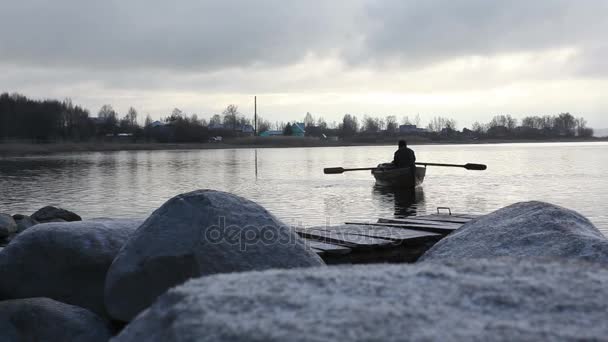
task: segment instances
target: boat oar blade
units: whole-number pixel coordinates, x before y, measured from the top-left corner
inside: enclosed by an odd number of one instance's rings
[[[324,170],[324,174],[340,174],[344,173],[344,168],[340,167],[336,167],[332,168],[325,168]]]
[[[464,165],[464,168],[468,170],[475,170],[482,171],[487,169],[487,166],[482,164],[474,164],[471,163]]]

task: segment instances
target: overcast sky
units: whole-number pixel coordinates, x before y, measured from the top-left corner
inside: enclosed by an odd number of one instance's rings
[[[229,104],[236,104],[244,114],[253,114],[253,96],[258,95],[258,113],[271,121],[301,120],[308,111],[329,121],[340,120],[344,113],[403,116],[420,114],[423,122],[436,115],[454,117],[461,129],[475,121],[488,121],[495,114],[529,115],[568,112],[587,118],[591,126],[600,128],[608,126],[608,0],[518,0],[500,1],[478,0],[342,0],[229,0],[215,1],[193,0],[168,1],[150,0],[4,0],[0,13],[0,91],[17,92],[36,98],[69,98],[95,113],[106,102],[124,114],[130,105],[155,118],[168,115],[174,107],[203,116],[219,113]]]

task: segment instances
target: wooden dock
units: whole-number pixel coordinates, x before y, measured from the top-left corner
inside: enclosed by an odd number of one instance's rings
[[[295,231],[305,240],[307,244],[321,256],[327,264],[354,264],[388,262],[414,262],[425,252],[441,239],[478,216],[461,214],[436,214],[434,215],[416,216],[405,218],[396,218],[378,219],[376,223],[358,222],[348,222],[342,225],[299,228]]]

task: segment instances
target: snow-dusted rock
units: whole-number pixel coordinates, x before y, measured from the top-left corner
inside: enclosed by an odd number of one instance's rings
[[[17,214],[18,215],[13,215],[13,219],[14,219],[17,225],[17,233],[20,233],[29,228],[39,223],[27,215],[23,215]]]
[[[111,316],[118,320],[128,321],[168,289],[191,278],[210,274],[236,272],[274,268],[287,268],[317,266],[325,264],[316,254],[307,248],[297,234],[256,203],[231,194],[209,190],[199,190],[174,197],[153,213],[143,224],[120,252],[110,269],[106,281],[106,305]]]
[[[7,214],[0,214],[0,238],[5,238],[16,232],[17,232],[17,225],[12,216],[11,216]]]
[[[58,208],[51,206],[47,206],[40,209],[30,216],[31,218],[39,222],[50,222],[55,219],[59,219],[63,220],[67,222],[81,221],[82,220],[80,216],[70,211],[64,209]]]
[[[604,340],[608,334],[606,315],[608,308],[608,268],[593,263],[541,260],[492,259],[457,262],[385,265],[344,266],[299,270],[275,270],[211,276],[192,280],[183,285],[170,290],[128,325],[114,341],[118,342],[135,341],[378,341],[426,340],[431,341],[479,341]]]
[[[0,302],[0,333],[2,341],[61,341],[68,342],[73,341],[92,342],[96,341],[105,342],[112,336],[107,322],[93,313],[85,309],[62,303],[46,298],[30,298],[28,299],[19,299]]]
[[[134,220],[107,220],[105,221],[89,221],[58,223],[43,223],[30,228],[15,237],[0,253],[0,299],[8,299],[38,297],[46,297],[89,309],[101,315],[105,315],[104,298],[104,286],[106,273],[115,256],[130,236],[142,222]]]
[[[526,202],[515,204],[470,222],[438,243],[421,257],[420,261],[444,259],[485,258],[506,256],[527,257],[559,257],[583,259],[589,261],[608,262],[608,240],[588,219],[573,211],[557,206],[541,202]]]

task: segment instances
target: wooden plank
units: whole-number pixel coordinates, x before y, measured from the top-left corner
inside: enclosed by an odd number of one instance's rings
[[[468,222],[472,220],[472,218],[468,218],[460,217],[452,215],[453,216],[447,215],[426,215],[424,216],[416,216],[415,218],[418,220],[425,220],[438,221],[450,223],[459,223],[463,224]]]
[[[326,254],[347,254],[351,252],[350,248],[342,246],[309,239],[305,239],[305,244],[314,249],[322,252]]]
[[[324,230],[332,232],[359,235],[390,240],[400,243],[407,241],[416,241],[424,239],[435,239],[441,236],[441,234],[426,231],[405,229],[378,225],[342,225],[338,226],[325,227]]]
[[[352,248],[375,248],[388,247],[395,244],[395,242],[391,240],[370,237],[340,232],[335,232],[327,231],[321,228],[311,227],[313,228],[299,228],[295,231],[303,238],[316,240],[331,244],[335,244]]]
[[[456,216],[461,218],[474,219],[478,218],[485,215],[468,214],[454,214],[451,216]]]
[[[449,234],[454,231],[458,229],[458,227],[450,227],[443,225],[432,225],[410,224],[388,223],[364,223],[348,222],[345,224],[354,225],[368,225],[381,226],[401,228],[417,230],[420,230],[437,233],[445,235]]]
[[[430,220],[412,219],[408,218],[388,219],[384,219],[382,218],[378,220],[378,223],[386,223],[409,224],[419,224],[426,225],[445,226],[449,228],[457,228],[461,227],[464,223],[459,223],[449,222],[434,220]]]

